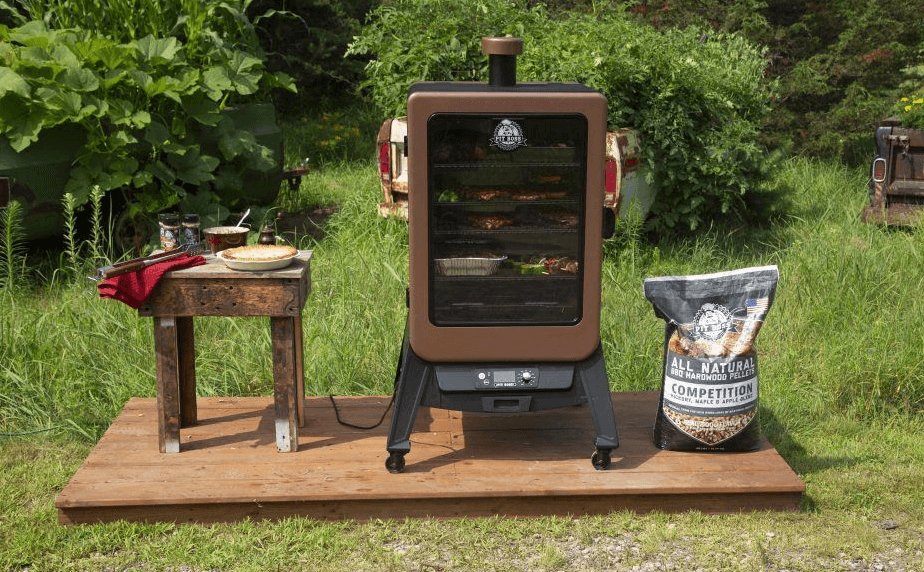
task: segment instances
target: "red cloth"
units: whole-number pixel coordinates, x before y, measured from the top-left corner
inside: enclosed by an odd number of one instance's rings
[[[140,308],[149,296],[165,273],[174,270],[202,265],[206,262],[203,256],[191,256],[184,253],[178,257],[152,264],[139,270],[125,273],[108,279],[98,283],[97,287],[101,298],[112,298],[123,302],[134,309]]]

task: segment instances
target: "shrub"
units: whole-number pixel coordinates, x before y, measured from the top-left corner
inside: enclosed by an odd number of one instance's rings
[[[524,52],[517,62],[520,81],[579,81],[603,92],[609,100],[609,128],[632,127],[642,132],[644,153],[660,193],[647,225],[650,230],[694,229],[718,216],[747,216],[744,199],[749,191],[758,187],[766,169],[766,152],[756,143],[759,127],[769,110],[770,87],[762,76],[767,61],[739,35],[708,33],[695,28],[659,31],[615,9],[590,13],[575,12],[551,16],[542,4],[528,6],[524,1],[480,0],[417,2],[410,0],[394,0],[374,11],[370,22],[349,49],[351,54],[371,54],[366,70],[369,78],[364,84],[374,102],[390,115],[404,114],[408,85],[419,80],[485,80],[487,63],[480,51],[480,37],[509,34],[524,38]]]
[[[360,85],[383,112],[390,115],[404,115],[406,108],[407,89],[413,82],[423,80],[483,81],[487,75],[487,60],[481,54],[480,41],[483,36],[511,34],[526,38],[526,29],[539,28],[548,23],[542,6],[527,8],[522,1],[489,0],[485,2],[474,0],[451,1],[446,0],[424,3],[411,0],[395,0],[384,3],[370,13],[369,21],[347,51],[347,55],[364,55],[372,57],[365,67],[366,78]]]

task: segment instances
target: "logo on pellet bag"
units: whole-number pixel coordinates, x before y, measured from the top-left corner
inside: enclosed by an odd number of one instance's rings
[[[703,339],[711,341],[716,341],[722,338],[729,330],[733,329],[732,314],[722,305],[708,303],[703,305],[693,318],[692,339]]]
[[[522,129],[517,123],[507,119],[503,119],[495,128],[493,137],[490,138],[489,142],[491,146],[495,146],[504,151],[512,151],[525,144],[526,140]]]

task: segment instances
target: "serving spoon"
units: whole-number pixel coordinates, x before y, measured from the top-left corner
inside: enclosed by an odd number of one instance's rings
[[[239,227],[240,227],[243,222],[248,216],[250,214],[251,210],[249,207],[244,213],[239,222],[234,226]]]

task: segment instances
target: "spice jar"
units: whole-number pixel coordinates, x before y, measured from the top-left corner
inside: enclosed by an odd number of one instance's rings
[[[161,248],[165,251],[174,250],[180,246],[180,228],[179,216],[174,213],[163,213],[159,215],[159,231]]]
[[[183,230],[182,243],[184,246],[191,245],[195,246],[199,245],[200,241],[199,229],[200,223],[198,214],[185,214],[183,217],[182,226]]]

